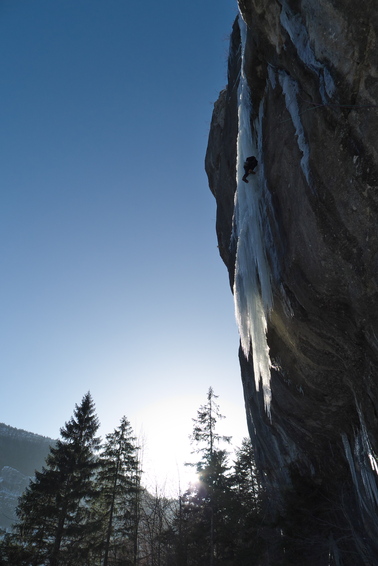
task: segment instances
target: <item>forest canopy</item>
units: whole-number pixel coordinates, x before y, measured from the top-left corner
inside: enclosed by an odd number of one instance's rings
[[[94,402],[89,391],[75,407],[72,418],[60,429],[60,438],[51,446],[44,465],[35,475],[20,499],[17,509],[17,522],[1,543],[0,550],[1,565],[22,566],[137,566],[237,566],[256,564],[263,543],[259,537],[261,485],[254,462],[254,454],[250,441],[245,439],[235,453],[235,460],[230,464],[228,448],[232,438],[218,434],[217,423],[223,418],[214,391],[210,386],[204,405],[200,406],[193,421],[191,440],[196,462],[189,464],[196,469],[197,479],[175,498],[168,498],[156,488],[154,495],[143,489],[141,452],[128,419],[124,415],[117,428],[102,441],[97,435],[99,424]]]

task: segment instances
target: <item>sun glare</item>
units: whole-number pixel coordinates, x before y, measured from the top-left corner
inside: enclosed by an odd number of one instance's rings
[[[186,489],[191,486],[193,487],[199,483],[199,477],[195,467],[191,466],[185,466],[185,478],[184,476],[185,483],[182,487]]]
[[[148,405],[130,418],[135,433],[139,438],[139,444],[142,448],[143,485],[152,492],[157,490],[163,495],[175,497],[186,491],[190,484],[194,485],[199,482],[195,466],[187,466],[186,463],[194,463],[199,460],[199,455],[193,452],[194,448],[189,439],[193,429],[193,418],[196,418],[198,408],[204,403],[205,395],[185,395],[156,400],[156,402]],[[219,422],[219,434],[230,434],[230,429],[233,424],[233,441],[237,447],[246,434],[242,428],[246,429],[245,418],[242,413],[242,408],[236,407],[232,403],[221,400],[221,411],[227,418]],[[239,434],[239,438],[235,436],[235,431]]]
[[[141,426],[143,441],[143,461],[144,479],[146,486],[150,489],[157,486],[161,489],[177,494],[186,490],[190,483],[195,484],[198,480],[195,467],[184,465],[188,462],[193,462],[192,448],[189,438],[193,425],[192,418],[195,417],[197,408],[202,401],[199,397],[176,397],[162,400],[146,407],[138,416],[138,420]]]

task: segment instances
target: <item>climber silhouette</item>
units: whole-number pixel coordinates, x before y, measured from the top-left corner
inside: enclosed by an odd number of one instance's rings
[[[251,174],[255,174],[254,168],[258,165],[258,162],[255,156],[249,156],[244,163],[244,169],[245,173],[242,179],[244,182],[248,183],[247,177]]]

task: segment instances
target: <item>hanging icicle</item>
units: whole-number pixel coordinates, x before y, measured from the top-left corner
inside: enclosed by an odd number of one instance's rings
[[[233,237],[236,242],[236,256],[234,294],[236,317],[240,334],[242,348],[247,359],[252,351],[256,389],[262,387],[266,412],[270,416],[271,391],[270,386],[270,366],[269,349],[266,338],[267,326],[267,317],[272,304],[270,273],[266,255],[262,225],[261,212],[264,208],[261,198],[264,182],[261,147],[257,139],[253,139],[251,127],[251,101],[249,89],[244,70],[244,56],[246,36],[246,25],[240,16],[239,21],[242,46],[242,60],[238,94],[238,105],[237,170],[237,187],[234,206]],[[242,180],[244,172],[243,164],[246,158],[252,155],[256,156],[260,164],[255,175],[250,175],[248,184]],[[254,125],[254,131],[259,132],[262,118],[261,112]]]

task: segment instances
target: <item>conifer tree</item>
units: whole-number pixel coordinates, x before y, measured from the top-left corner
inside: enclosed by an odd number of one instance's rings
[[[97,514],[102,524],[103,566],[122,560],[123,564],[132,564],[136,563],[138,511],[137,501],[140,496],[140,473],[138,458],[138,448],[129,421],[123,417],[118,428],[106,436],[106,442],[100,460],[100,467],[97,479],[97,488],[101,494],[97,504]],[[112,562],[109,560],[112,555]]]
[[[203,455],[202,465],[205,462],[210,464],[217,445],[222,441],[228,443],[229,443],[232,437],[219,435],[216,431],[216,423],[225,417],[220,412],[219,406],[216,402],[217,396],[210,386],[207,395],[207,401],[205,405],[201,405],[197,412],[197,419],[192,419],[194,423],[191,439],[192,443],[197,445],[195,452],[204,454]]]
[[[258,471],[256,467],[253,447],[250,439],[244,438],[241,447],[236,450],[236,459],[234,462],[233,471],[231,478],[233,489],[233,504],[232,511],[233,519],[232,523],[234,546],[234,559],[239,566],[250,566],[253,564],[258,564],[263,547],[263,542],[258,533],[261,528],[262,521],[261,512],[261,506],[262,488]]]
[[[234,487],[244,505],[250,509],[258,509],[260,502],[260,497],[262,489],[258,471],[255,462],[254,450],[250,438],[243,438],[241,447],[236,450],[236,459],[234,462],[234,468],[232,476]]]
[[[216,429],[216,425],[219,420],[224,418],[216,401],[218,397],[210,386],[208,391],[206,404],[201,406],[197,412],[197,418],[193,419],[193,432],[191,436],[192,443],[196,445],[194,451],[202,456],[196,464],[199,482],[185,493],[182,500],[183,506],[184,525],[187,535],[188,551],[192,556],[196,555],[195,564],[207,564],[214,566],[216,558],[222,554],[223,541],[227,538],[226,525],[228,516],[226,512],[231,495],[231,487],[228,476],[227,452],[219,447],[221,442],[229,443],[232,437],[220,435]]]
[[[30,565],[47,564],[51,566],[70,564],[80,565],[86,563],[86,541],[93,527],[89,520],[89,503],[95,495],[93,479],[97,464],[96,452],[99,448],[100,440],[95,436],[99,427],[99,423],[92,398],[89,392],[83,397],[81,404],[75,406],[74,415],[61,430],[61,437],[51,449],[42,472],[38,472],[21,498],[17,509],[18,521],[16,528],[16,539],[25,551],[31,555]]]

